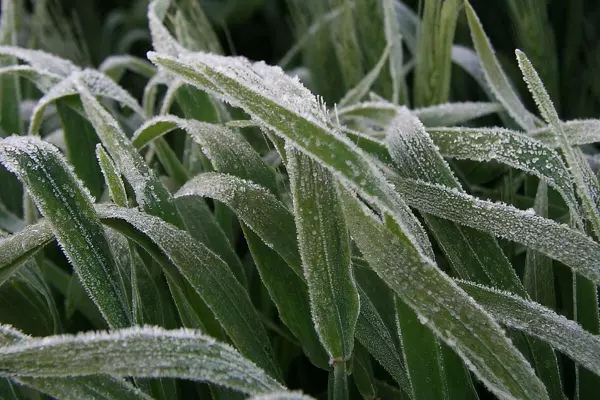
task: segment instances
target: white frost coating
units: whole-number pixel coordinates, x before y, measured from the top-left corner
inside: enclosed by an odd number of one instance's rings
[[[576,189],[582,203],[583,215],[591,224],[596,236],[600,236],[600,210],[598,206],[600,199],[600,184],[591,170],[580,149],[572,146],[560,120],[557,112],[537,72],[525,54],[519,50],[515,50],[520,69],[539,110],[546,122],[550,125],[572,175]]]
[[[596,374],[600,376],[600,338],[586,331],[578,324],[535,302],[524,299],[511,293],[488,287],[471,282],[457,280],[458,284],[480,304],[496,319],[503,324],[538,338],[548,343],[554,348],[567,355],[575,361]]]
[[[252,63],[243,57],[227,57],[198,52],[181,55],[177,58],[151,52],[147,54],[151,61],[179,75],[189,83],[195,85],[235,106],[241,107],[266,128],[273,130],[279,136],[292,141],[297,148],[324,165],[343,183],[360,191],[362,195],[395,216],[403,230],[429,255],[433,254],[430,243],[421,225],[399,196],[394,193],[379,170],[370,160],[368,156],[340,132],[339,128],[332,124],[324,103],[316,97],[296,79],[288,77],[279,67],[268,66],[264,62]],[[350,164],[343,166],[339,164],[345,157]]]
[[[170,0],[155,0],[149,3],[147,17],[149,22],[149,26],[153,44],[156,51],[173,56],[179,55],[188,51],[180,45],[170,33],[167,28],[163,25],[162,21],[170,4]]]
[[[572,177],[558,153],[538,141],[518,132],[500,128],[464,128],[431,128],[427,130],[436,145],[444,156],[479,161],[488,161],[495,160],[534,175],[542,179],[559,192],[571,210],[578,216],[579,209],[573,186]]]
[[[418,117],[425,126],[449,126],[465,122],[493,113],[503,110],[502,106],[498,103],[468,102],[460,103],[448,103],[412,110],[413,114]]]
[[[146,114],[134,98],[124,89],[107,76],[100,72],[89,69],[72,74],[51,88],[38,102],[32,114],[31,121],[29,128],[29,135],[38,135],[41,124],[45,108],[52,103],[64,97],[78,93],[76,86],[76,81],[83,85],[92,93],[97,96],[101,96],[115,100],[128,107],[145,118]]]
[[[60,76],[65,77],[74,72],[81,71],[81,68],[69,61],[39,50],[33,50],[10,46],[0,46],[0,55],[12,56],[26,62],[33,67],[41,71],[46,71]]]
[[[196,331],[187,329],[167,330],[157,327],[146,327],[129,328],[110,332],[91,332],[74,335],[60,335],[22,341],[0,348],[0,358],[4,372],[14,376],[52,377],[67,376],[83,376],[97,374],[148,377],[173,377],[211,382],[252,394],[262,394],[286,389],[253,363],[242,356],[234,349]]]
[[[573,120],[562,122],[562,126],[569,141],[572,145],[582,145],[600,142],[600,120],[596,119],[587,119],[583,120]],[[556,147],[558,146],[553,129],[549,126],[528,132],[528,134],[549,146]]]
[[[39,90],[43,92],[46,92],[63,79],[62,76],[55,74],[51,72],[25,65],[15,65],[12,66],[0,68],[0,75],[4,75],[17,74],[27,79],[36,85]]]
[[[482,200],[462,192],[444,186],[411,179],[404,179],[389,171],[388,176],[408,204],[424,212],[477,229],[489,232],[494,235],[526,245],[564,263],[575,271],[600,284],[600,245],[587,236],[563,224],[522,211],[510,205]]]

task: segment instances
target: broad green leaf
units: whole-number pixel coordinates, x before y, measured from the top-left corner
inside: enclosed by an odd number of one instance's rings
[[[572,146],[568,138],[552,102],[542,82],[535,69],[525,54],[517,49],[516,53],[520,68],[523,74],[524,79],[543,117],[552,128],[557,142],[569,168],[574,181],[577,192],[582,202],[582,210],[586,219],[590,222],[596,237],[600,238],[600,211],[597,206],[600,200],[600,184],[591,170],[590,166],[584,158],[581,150]]]
[[[501,67],[499,62],[495,55],[494,50],[484,31],[480,21],[470,3],[465,0],[465,8],[473,42],[481,61],[488,85],[496,98],[504,107],[510,116],[525,130],[531,130],[537,127],[536,120],[537,118],[528,112],[516,93]]]
[[[86,290],[97,305],[111,327],[122,327],[130,324],[130,316],[123,298],[122,289],[118,285],[116,266],[102,227],[94,210],[89,193],[68,167],[64,159],[55,148],[37,139],[10,137],[0,142],[0,159],[4,165],[27,185],[29,192],[40,210],[47,218],[52,229],[65,254],[69,259]]]
[[[136,327],[110,332],[83,333],[78,335],[53,336],[37,339],[31,339],[3,346],[0,350],[0,362],[4,365],[0,375],[20,377],[59,377],[107,374],[118,376],[153,377],[172,377],[211,382],[250,394],[261,394],[284,389],[281,385],[250,361],[229,346],[218,342],[193,330],[167,330],[149,327],[141,328]]]
[[[0,239],[0,287],[13,274],[18,271],[20,266],[42,248],[54,240],[54,236],[51,225],[45,219],[36,224],[27,226],[22,230],[8,237]]]
[[[289,174],[294,206],[294,213],[298,235],[298,244],[310,297],[311,310],[317,332],[330,357],[331,364],[344,363],[351,358],[354,342],[354,331],[359,312],[359,298],[351,267],[350,254],[350,243],[341,203],[336,187],[337,183],[329,171],[291,146],[286,146],[287,168]]]
[[[524,290],[512,267],[494,238],[483,233],[431,215],[423,214],[424,219],[458,275],[480,282],[484,282],[523,295]],[[464,192],[449,166],[441,156],[422,124],[403,107],[398,112],[398,116],[389,123],[386,140],[390,153],[396,164],[398,173],[404,177],[421,180],[450,188],[458,193]]]
[[[184,231],[163,222],[159,218],[131,209],[120,208],[115,206],[104,206],[98,209],[103,222],[133,239],[155,257],[167,272],[175,266],[194,288],[215,314],[217,318],[238,349],[245,355],[254,360],[275,376],[279,375],[278,368],[274,361],[270,344],[265,331],[247,293],[222,259],[203,245],[193,239]],[[188,249],[195,249],[191,253]]]
[[[390,54],[391,45],[388,45],[385,49],[378,63],[374,66],[372,70],[368,72],[356,86],[349,90],[339,102],[339,106],[342,107],[356,103],[359,101],[368,93],[372,86],[379,76]]]
[[[578,212],[578,203],[574,192],[571,175],[558,153],[538,141],[520,133],[500,128],[431,128],[427,131],[443,156],[461,159],[468,159],[478,161],[497,161],[539,177],[562,195],[566,203],[574,213]]]
[[[458,281],[459,285],[496,319],[503,324],[545,341],[557,350],[571,358],[597,375],[600,375],[600,340],[597,336],[585,331],[580,325],[535,302],[529,301],[512,294],[483,286],[472,282]]]
[[[545,389],[525,359],[510,342],[493,319],[450,279],[405,236],[400,236],[379,222],[374,214],[353,196],[345,194],[344,199],[346,219],[353,237],[370,265],[378,274],[436,335],[460,355],[467,365],[486,385],[493,392],[502,397],[529,398],[548,398]]]
[[[231,175],[215,173],[203,173],[194,178],[184,185],[177,193],[176,197],[191,196],[199,196],[212,198],[225,204],[264,241],[267,246],[274,249],[300,277],[304,276],[301,265],[300,256],[296,242],[296,229],[293,216],[287,208],[272,194],[262,186],[252,182]]]
[[[388,173],[388,177],[409,204],[419,210],[449,220],[525,245],[567,265],[574,271],[597,283],[600,282],[600,270],[598,262],[600,254],[600,246],[589,237],[562,224],[537,216],[534,212],[519,210],[512,206],[483,200],[440,185],[400,177],[392,173]]]
[[[465,102],[461,103],[446,103],[428,107],[414,109],[412,112],[426,127],[450,126],[465,122],[484,116],[501,111],[502,109],[501,105],[497,103],[471,102]]]
[[[233,105],[241,107],[256,120],[279,136],[289,140],[304,153],[319,160],[341,181],[388,210],[390,214],[401,220],[403,226],[428,254],[432,254],[431,246],[422,227],[401,199],[390,187],[377,167],[350,141],[341,135],[339,131],[330,121],[324,106],[303,86],[296,80],[287,76],[277,67],[267,66],[263,63],[252,63],[242,58],[225,57],[202,53],[188,54],[175,58],[155,53],[149,53],[149,58],[155,63],[177,74],[190,83],[218,96]]]
[[[105,151],[101,144],[96,144],[96,155],[109,191],[111,198],[116,205],[123,207],[127,207],[127,196],[125,187],[120,174],[109,155]]]

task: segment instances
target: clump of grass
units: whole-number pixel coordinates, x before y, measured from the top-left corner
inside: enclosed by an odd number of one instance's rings
[[[117,399],[235,398],[272,399],[475,399],[492,397],[526,399],[594,399],[600,376],[600,352],[597,286],[600,282],[600,184],[594,170],[600,122],[594,119],[561,121],[551,98],[561,90],[555,61],[538,69],[539,59],[553,52],[551,39],[531,59],[517,49],[515,62],[537,108],[529,109],[497,54],[470,2],[425,0],[422,19],[400,1],[287,1],[299,39],[277,66],[226,55],[210,20],[222,27],[233,11],[213,5],[203,9],[191,1],[152,0],[147,6],[148,39],[154,48],[143,57],[116,55],[105,58],[96,69],[77,65],[83,54],[91,62],[97,49],[82,46],[83,35],[64,26],[53,40],[71,41],[72,60],[20,45],[18,36],[39,34],[18,22],[30,16],[17,1],[3,0],[0,55],[1,112],[0,169],[0,394],[2,398]],[[512,1],[510,10],[527,53],[544,29],[528,37],[530,20],[547,21],[547,14],[527,1]],[[487,101],[451,102],[460,73],[453,72],[453,63],[464,70]],[[473,48],[454,43],[466,21]],[[53,20],[64,14],[36,10],[34,16]],[[128,77],[143,82],[143,91],[127,85]],[[239,8],[246,14],[259,5],[249,2]],[[38,47],[53,46],[49,40],[29,42]]]

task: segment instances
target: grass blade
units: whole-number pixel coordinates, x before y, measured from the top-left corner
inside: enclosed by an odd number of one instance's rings
[[[600,375],[600,341],[597,336],[585,331],[580,325],[557,314],[553,311],[538,304],[509,293],[486,287],[471,282],[459,281],[459,285],[495,318],[503,324],[522,331],[548,343],[554,348],[568,356],[597,375]]]
[[[600,246],[587,236],[562,224],[537,216],[533,213],[520,210],[504,204],[481,200],[472,196],[442,186],[409,179],[404,179],[390,172],[388,176],[398,192],[402,194],[407,203],[421,211],[480,230],[485,231],[497,236],[523,244],[567,265],[573,270],[596,283],[600,282],[600,271],[598,263]]]
[[[480,21],[470,3],[465,0],[465,8],[474,45],[480,58],[486,78],[489,87],[498,101],[502,104],[510,116],[525,130],[531,130],[536,128],[536,117],[528,112],[511,85],[511,84],[503,71],[495,55],[491,44],[484,31]]]
[[[501,111],[502,109],[501,105],[497,103],[471,102],[466,102],[462,103],[446,103],[428,107],[414,109],[412,111],[426,127],[450,126],[466,122],[484,116]]]
[[[551,126],[560,149],[564,156],[574,181],[577,192],[582,202],[582,210],[586,219],[590,222],[596,237],[600,238],[600,211],[597,204],[600,200],[600,184],[591,170],[590,166],[584,158],[581,150],[572,146],[565,132],[550,98],[544,87],[544,86],[535,69],[524,53],[517,49],[516,53],[521,71],[531,93],[543,117]]]
[[[0,159],[5,166],[14,173],[27,185],[29,192],[40,210],[47,218],[57,239],[74,268],[87,291],[99,308],[111,327],[124,327],[130,323],[130,315],[124,299],[122,288],[118,287],[117,273],[113,256],[105,236],[102,226],[95,213],[90,195],[68,167],[64,159],[56,149],[41,141],[33,138],[10,137],[0,142]]]
[[[294,212],[298,234],[298,243],[310,296],[311,311],[317,331],[335,369],[338,363],[343,364],[351,358],[354,344],[354,331],[359,312],[359,298],[351,267],[350,256],[350,240],[348,236],[343,211],[336,187],[336,182],[327,170],[292,147],[286,146],[287,164],[294,204]]]
[[[169,331],[159,328],[126,328],[112,332],[87,333],[76,335],[53,336],[39,339],[31,339],[5,346],[0,349],[0,359],[3,366],[2,375],[21,377],[53,377],[82,376],[100,374],[143,377],[172,377],[211,382],[250,394],[258,394],[285,389],[266,373],[229,346],[216,341],[195,331],[182,329]]]
[[[351,233],[370,265],[387,284],[410,306],[441,340],[450,346],[465,360],[470,368],[492,391],[500,396],[522,398],[548,398],[545,389],[523,357],[512,345],[492,318],[461,290],[405,237],[399,236],[377,221],[375,215],[356,199],[347,194],[344,198],[346,217]]]
[[[55,239],[51,226],[47,220],[43,220],[34,225],[29,225],[19,232],[6,238],[0,239],[0,286],[10,278],[10,276],[17,272],[20,266],[46,245]]]
[[[163,222],[158,218],[135,210],[110,206],[106,206],[99,209],[103,222],[125,234],[142,246],[158,260],[167,272],[175,266],[208,305],[236,346],[243,354],[254,360],[268,372],[278,377],[280,372],[273,358],[271,346],[264,329],[247,293],[224,262],[214,253],[193,239],[184,231]],[[187,250],[194,248],[194,253]]]

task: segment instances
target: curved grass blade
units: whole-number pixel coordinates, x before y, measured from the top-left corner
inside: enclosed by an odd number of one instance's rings
[[[304,276],[301,264],[301,259],[296,242],[296,229],[293,216],[281,202],[265,188],[255,183],[230,175],[215,173],[203,173],[194,178],[187,183],[176,193],[176,197],[191,196],[209,197],[225,204],[264,241],[267,246],[276,250],[300,278]]]
[[[122,380],[116,378],[104,376],[88,377],[52,378],[43,378],[23,377],[17,378],[13,377],[11,380],[22,385],[26,385],[34,389],[57,398],[64,399],[77,399],[84,398],[94,400],[100,400],[108,398],[119,400],[151,400],[151,398],[142,393],[140,390]],[[5,346],[14,345],[26,342],[31,338],[8,326],[4,325],[0,325],[0,345]]]
[[[65,77],[75,72],[81,71],[81,69],[70,61],[39,50],[34,50],[11,46],[0,46],[0,55],[14,57],[26,62],[33,67],[40,70],[44,70],[62,77]]]
[[[412,112],[426,127],[446,126],[450,126],[465,122],[484,116],[501,111],[503,109],[501,105],[497,103],[471,102],[464,102],[462,103],[446,103],[428,107],[414,109]]]
[[[447,157],[480,161],[497,161],[531,174],[537,176],[561,194],[569,208],[577,214],[579,208],[570,173],[564,164],[558,153],[538,141],[520,133],[500,128],[431,128],[427,131],[442,154]]]
[[[600,142],[600,120],[594,119],[590,119],[586,120],[572,120],[561,123],[570,144],[573,145],[582,145]],[[528,132],[531,136],[554,148],[559,146],[555,138],[554,128],[550,126],[544,127]]]
[[[440,185],[400,177],[390,171],[388,177],[398,191],[409,204],[419,210],[510,240],[523,244],[567,265],[574,271],[597,283],[600,283],[600,246],[589,237],[569,227],[535,215],[535,213],[520,210],[508,205],[481,200],[477,198]]]
[[[75,86],[79,93],[85,111],[103,144],[113,159],[117,167],[133,188],[137,202],[145,211],[179,227],[184,225],[177,210],[171,195],[152,171],[148,167],[119,126],[117,122],[107,110],[102,107],[83,83],[75,81]]]
[[[270,190],[273,194],[278,195],[278,190],[274,172],[266,164],[248,142],[236,131],[222,125],[212,124],[199,121],[189,120],[169,116],[155,118],[150,120],[137,130],[132,139],[133,145],[137,148],[141,148],[152,141],[172,130],[178,128],[185,130],[202,148],[203,152],[211,162],[216,171],[233,174],[242,178],[251,180]]]
[[[53,147],[37,139],[29,138],[10,137],[0,142],[0,161],[26,184],[31,195],[39,209],[47,218],[57,239],[74,268],[87,291],[99,308],[111,327],[122,327],[130,324],[130,315],[123,297],[123,290],[116,284],[118,276],[113,256],[107,241],[101,224],[96,215],[89,194],[74,175],[59,152]]]
[[[127,196],[125,187],[120,175],[117,171],[116,167],[110,157],[103,148],[101,144],[96,144],[96,155],[109,191],[111,198],[116,205],[123,207],[127,207]]]
[[[300,393],[294,392],[275,392],[269,394],[254,396],[249,399],[252,400],[313,400],[313,398],[309,396]]]
[[[107,76],[96,70],[86,69],[86,70],[75,72],[65,78],[59,83],[52,87],[38,102],[32,113],[30,120],[29,131],[29,135],[38,134],[41,124],[45,108],[56,101],[75,94],[81,94],[79,87],[84,87],[96,96],[105,97],[116,101],[128,107],[138,115],[145,117],[145,112],[132,95]]]
[[[46,245],[54,240],[54,235],[50,224],[47,220],[43,220],[34,225],[29,225],[19,232],[12,235],[6,238],[0,239],[0,286],[10,278],[10,276],[17,272],[20,266]]]
[[[98,209],[103,222],[118,230],[140,244],[160,262],[167,273],[173,264],[194,288],[215,314],[222,326],[240,351],[275,376],[279,376],[278,368],[273,358],[271,346],[264,329],[247,293],[224,262],[214,253],[192,238],[184,231],[163,222],[159,218],[131,209],[120,208],[115,206],[103,206]],[[191,253],[188,249],[195,249]]]
[[[150,63],[144,59],[129,55],[120,55],[116,56],[110,56],[104,59],[98,68],[98,70],[108,76],[115,81],[119,82],[126,71],[131,71],[136,73],[149,79],[153,77],[157,72],[155,67]]]
[[[3,366],[0,375],[22,377],[52,377],[83,376],[101,374],[142,377],[171,377],[211,382],[250,394],[261,394],[284,389],[281,385],[250,361],[246,359],[230,346],[218,342],[195,331],[183,329],[170,331],[159,328],[137,327],[109,332],[86,333],[77,335],[53,336],[14,343],[0,348],[0,361]]]
[[[546,121],[551,126],[560,149],[564,156],[574,181],[577,192],[582,202],[582,210],[586,219],[589,221],[596,236],[600,239],[600,211],[598,207],[600,199],[600,184],[591,170],[580,149],[575,148],[571,145],[552,102],[544,86],[535,69],[525,54],[517,49],[516,53],[520,68],[523,74],[524,79],[543,117]]]
[[[16,75],[27,79],[35,85],[40,91],[45,92],[49,91],[54,86],[64,79],[59,75],[54,74],[50,72],[25,65],[14,65],[0,68],[0,75]]]
[[[287,145],[287,169],[289,174],[294,206],[294,212],[298,234],[298,244],[304,269],[304,275],[308,284],[312,314],[317,332],[330,357],[330,362],[334,365],[347,362],[351,357],[354,344],[354,331],[359,312],[359,298],[351,267],[350,254],[350,240],[348,236],[342,206],[337,192],[336,183],[329,171],[292,147]]]
[[[332,125],[323,104],[316,99],[299,81],[285,75],[280,68],[267,66],[263,63],[252,63],[240,57],[234,58],[202,53],[188,54],[175,58],[156,53],[148,53],[151,61],[180,76],[188,82],[218,96],[233,105],[241,107],[256,120],[279,136],[289,140],[298,148],[310,157],[320,160],[338,179],[388,210],[390,214],[399,219],[403,228],[428,254],[432,255],[431,245],[421,225],[397,194],[392,190],[377,167],[351,141],[340,134],[339,129]]]
[[[391,46],[389,44],[385,49],[380,59],[371,71],[370,70],[355,87],[347,91],[343,98],[339,102],[339,106],[342,107],[353,104],[359,101],[368,93],[372,86],[378,78],[384,66],[386,61],[390,55]]]
[[[378,274],[438,337],[458,353],[468,366],[486,385],[491,391],[502,397],[546,399],[547,395],[545,389],[525,359],[510,342],[493,319],[451,280],[406,237],[392,232],[389,228],[377,221],[376,216],[353,196],[346,192],[344,199],[346,218],[353,237],[370,265]]]
[[[465,0],[465,9],[475,48],[480,58],[486,78],[489,87],[496,98],[504,107],[510,116],[518,123],[520,127],[527,131],[537,128],[537,118],[528,112],[511,85],[508,79],[502,69],[495,55],[491,44],[484,31],[480,21],[469,2]]]
[[[465,277],[480,282],[487,282],[495,286],[521,294],[525,292],[512,267],[494,238],[490,236],[447,220],[443,220],[431,215],[425,214],[423,216],[440,246],[459,276]],[[398,116],[389,123],[386,139],[390,153],[396,164],[399,174],[412,179],[418,179],[451,188],[457,192],[464,192],[449,166],[441,156],[422,125],[406,108],[400,108],[398,112]]]
[[[596,374],[600,376],[600,340],[597,336],[585,331],[580,325],[535,302],[529,301],[512,294],[483,286],[472,282],[458,281],[459,285],[495,318],[503,324],[533,336],[542,340]]]

